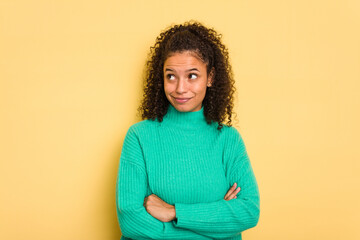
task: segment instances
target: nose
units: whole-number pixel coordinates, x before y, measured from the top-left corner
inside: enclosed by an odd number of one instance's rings
[[[186,80],[182,78],[181,77],[177,83],[176,89],[176,93],[181,94],[186,92],[187,91]]]

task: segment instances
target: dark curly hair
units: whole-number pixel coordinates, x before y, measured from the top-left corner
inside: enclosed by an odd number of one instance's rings
[[[163,67],[165,61],[169,55],[176,52],[191,51],[197,54],[200,59],[207,65],[207,75],[213,69],[215,70],[213,79],[212,86],[207,88],[205,97],[202,103],[204,107],[204,115],[208,124],[212,122],[217,122],[219,131],[223,126],[223,124],[230,126],[232,121],[233,97],[235,90],[233,75],[229,60],[228,51],[221,41],[221,34],[218,34],[214,29],[210,29],[198,22],[194,21],[190,21],[182,24],[172,26],[160,33],[156,40],[155,45],[151,47],[146,66],[143,99],[138,110],[143,119],[149,119],[153,120],[157,119],[161,122],[170,104],[166,97],[164,90],[164,84]]]

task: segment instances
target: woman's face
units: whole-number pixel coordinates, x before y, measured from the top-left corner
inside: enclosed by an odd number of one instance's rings
[[[197,57],[196,53],[189,51],[185,51],[181,53],[177,52],[169,56],[164,63],[164,67],[163,71],[164,75],[164,88],[165,94],[169,102],[180,112],[188,112],[199,111],[202,106],[202,102],[206,93],[207,86],[211,87],[212,79],[212,74],[207,75],[206,64]]]

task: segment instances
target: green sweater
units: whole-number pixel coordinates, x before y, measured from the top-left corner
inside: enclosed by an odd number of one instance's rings
[[[132,125],[127,132],[122,149],[116,185],[116,197],[117,215],[122,234],[121,240],[136,239],[242,239],[241,232],[257,225],[259,217],[259,210],[260,204],[258,186],[246,150],[244,143],[239,133],[234,127],[224,126],[221,130],[217,130],[217,123],[207,124],[202,109],[195,112],[179,112],[170,103],[168,111],[162,121],[145,120]],[[143,205],[145,196],[155,194],[167,203],[175,206],[176,220],[165,222],[158,220],[148,213]],[[223,198],[235,181],[241,189],[236,198],[228,201]]]

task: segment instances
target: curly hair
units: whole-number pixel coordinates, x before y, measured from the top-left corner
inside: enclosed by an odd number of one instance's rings
[[[187,51],[192,51],[206,64],[207,74],[214,68],[213,82],[211,87],[207,87],[206,94],[202,103],[204,107],[204,115],[208,124],[214,122],[218,122],[218,131],[222,128],[224,124],[231,126],[232,121],[233,97],[235,90],[233,75],[229,60],[228,51],[221,41],[221,34],[218,34],[214,29],[210,29],[198,22],[194,21],[190,21],[182,24],[172,26],[160,33],[156,40],[154,46],[150,47],[150,51],[146,65],[143,98],[140,106],[138,110],[143,119],[157,120],[161,122],[170,104],[166,97],[164,90],[164,82],[163,69],[165,60],[173,53]]]

